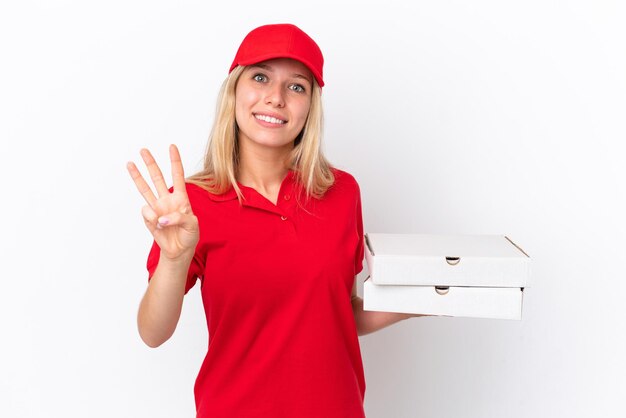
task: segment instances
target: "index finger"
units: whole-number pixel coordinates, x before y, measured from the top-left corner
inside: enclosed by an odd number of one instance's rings
[[[133,162],[127,162],[127,169],[131,176],[138,190],[141,194],[146,202],[154,209],[156,201],[157,200],[149,185],[147,183]]]
[[[172,175],[173,184],[174,192],[178,192],[186,195],[185,180],[184,175],[184,171],[180,154],[175,144],[171,144],[169,149],[170,155]]]

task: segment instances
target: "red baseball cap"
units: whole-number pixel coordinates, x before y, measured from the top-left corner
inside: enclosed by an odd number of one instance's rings
[[[240,45],[234,60],[230,68],[229,73],[238,65],[249,65],[275,58],[290,58],[301,62],[309,68],[320,87],[324,86],[323,75],[323,56],[319,47],[310,36],[293,24],[274,24],[261,26],[251,31],[244,39]]]

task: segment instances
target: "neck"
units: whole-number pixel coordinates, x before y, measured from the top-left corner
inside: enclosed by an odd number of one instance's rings
[[[237,175],[237,180],[245,186],[251,187],[263,194],[270,194],[277,193],[281,184],[289,170],[288,165],[288,161],[293,145],[291,144],[285,147],[279,148],[271,148],[262,146],[246,141],[239,141],[239,169]]]

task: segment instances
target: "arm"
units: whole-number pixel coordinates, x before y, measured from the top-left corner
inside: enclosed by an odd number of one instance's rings
[[[359,336],[365,335],[376,331],[403,320],[413,317],[422,316],[427,316],[425,315],[410,314],[389,312],[367,311],[363,310],[363,300],[357,296],[356,285],[356,276],[355,278],[352,293],[352,300],[351,298],[353,312],[355,319],[357,330]]]
[[[137,319],[138,331],[143,341],[150,347],[158,347],[170,338],[174,332],[181,314],[186,280],[189,267],[192,257],[184,256],[176,260],[171,260],[161,255],[158,265],[149,283],[146,291],[140,304]]]
[[[146,292],[140,304],[137,320],[138,330],[143,341],[150,347],[157,347],[170,338],[174,331],[180,317],[187,276],[199,237],[198,220],[192,212],[190,203],[186,192],[183,168],[178,150],[173,144],[170,148],[170,157],[172,166],[173,192],[169,192],[160,169],[149,151],[144,149],[141,153],[159,197],[155,196],[147,182],[142,177],[134,163],[129,163],[127,168],[138,190],[147,202],[142,211],[144,221],[160,250],[158,264],[151,278]]]

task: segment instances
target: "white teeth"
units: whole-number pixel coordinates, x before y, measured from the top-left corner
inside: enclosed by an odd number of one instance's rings
[[[264,115],[256,114],[253,116],[258,119],[267,122],[275,124],[283,124],[286,122],[285,121]]]

